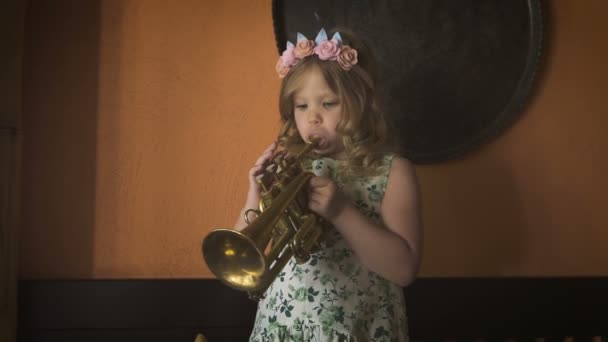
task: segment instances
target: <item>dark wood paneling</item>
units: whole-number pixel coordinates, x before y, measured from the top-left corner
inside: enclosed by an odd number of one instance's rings
[[[210,341],[246,341],[255,315],[256,304],[243,293],[231,289],[214,280],[21,280],[19,290],[19,341],[194,341],[195,334],[202,331]],[[593,336],[608,336],[608,297],[605,293],[608,288],[608,278],[547,278],[543,279],[511,278],[474,279],[470,278],[421,278],[406,289],[410,331],[414,340],[434,341],[449,338],[472,341],[477,338],[497,340],[509,337],[531,340],[535,337],[545,337],[551,340],[562,340],[566,336],[580,336],[582,340],[589,340]]]
[[[26,0],[3,0],[0,4],[0,341],[14,341],[16,336],[17,288],[17,256],[18,218],[20,190],[18,186],[19,179],[20,141],[21,134],[22,66],[24,23]]]

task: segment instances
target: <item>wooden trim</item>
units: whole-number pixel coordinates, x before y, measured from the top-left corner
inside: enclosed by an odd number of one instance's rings
[[[0,341],[14,341],[16,337],[16,327],[17,323],[15,317],[17,310],[17,224],[18,211],[17,162],[17,138],[14,129],[0,128],[0,183]]]
[[[0,58],[0,91],[2,95],[0,99],[0,341],[15,341],[16,337],[17,290],[18,218],[20,189],[18,185],[20,180],[19,175],[20,146],[17,134],[20,132],[22,90],[22,67],[25,18],[27,0],[4,0],[0,6],[0,19],[2,23],[2,44]]]
[[[256,303],[248,299],[245,294],[231,289],[214,280],[207,279],[185,280],[21,280],[19,284],[19,341],[147,341],[194,341],[195,333],[202,332],[211,341],[246,341],[255,315]],[[413,339],[426,341],[450,338],[474,340],[478,338],[499,339],[510,337],[561,339],[566,336],[608,336],[608,298],[605,294],[608,287],[608,278],[422,278],[406,289],[410,329]]]

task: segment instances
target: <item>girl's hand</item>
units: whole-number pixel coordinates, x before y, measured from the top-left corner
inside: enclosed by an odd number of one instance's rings
[[[249,197],[253,196],[259,198],[260,190],[260,186],[256,179],[259,176],[263,173],[275,151],[277,146],[277,142],[272,142],[262,154],[256,161],[253,167],[250,169],[248,174],[249,178]]]
[[[272,157],[277,147],[277,142],[272,142],[257,160],[254,165],[249,171],[248,175],[249,181],[249,191],[244,205],[235,223],[234,227],[236,230],[240,230],[244,228],[248,225],[244,218],[245,213],[250,209],[257,210],[259,207],[261,187],[255,178],[260,176],[264,171]],[[249,221],[255,218],[253,217],[248,217]]]
[[[309,208],[314,212],[318,214],[328,221],[333,223],[335,220],[349,204],[349,200],[347,197],[330,178],[324,177],[311,177],[309,185]]]

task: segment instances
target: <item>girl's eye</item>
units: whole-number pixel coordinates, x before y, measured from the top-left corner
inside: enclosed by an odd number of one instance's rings
[[[338,103],[334,102],[325,102],[322,104],[326,107],[331,107],[336,105]]]
[[[295,108],[298,109],[302,110],[307,108],[307,105],[305,104],[299,104],[301,105],[296,105]]]

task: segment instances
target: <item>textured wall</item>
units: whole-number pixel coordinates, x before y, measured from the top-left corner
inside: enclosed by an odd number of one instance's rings
[[[608,27],[601,13],[608,10],[608,2],[597,1],[546,1],[546,52],[536,93],[518,122],[500,138],[464,160],[420,169],[420,174],[425,192],[427,235],[425,275],[608,275],[608,254],[604,253],[608,237],[608,213],[604,199],[606,195],[608,160],[605,156],[608,140],[605,130],[608,124],[605,81],[608,71],[605,61],[608,56],[608,47],[604,42]]]
[[[277,100],[279,81],[274,74],[276,55],[269,2],[184,0],[180,1],[140,0],[59,1],[29,0],[24,63],[24,133],[20,275],[25,278],[174,278],[211,276],[200,257],[200,240],[210,229],[232,224],[246,194],[246,172],[253,161],[273,138],[278,127]],[[605,176],[608,163],[602,153],[608,145],[604,98],[608,51],[603,41],[608,29],[601,15],[608,5],[600,0],[580,2],[563,0],[548,2],[548,45],[537,91],[519,121],[497,140],[461,160],[418,168],[423,196],[426,242],[423,276],[584,275],[608,275],[608,255],[602,252],[608,241],[608,215],[600,199],[608,186]]]

